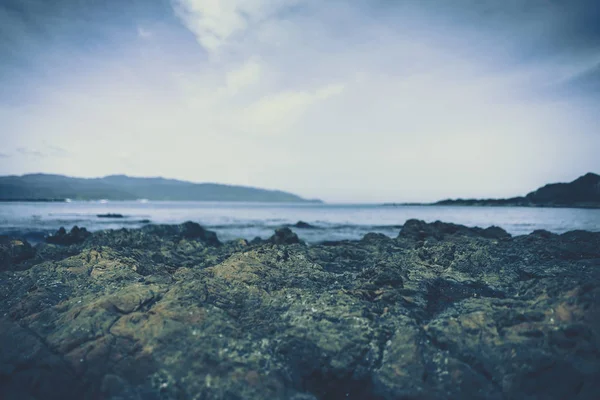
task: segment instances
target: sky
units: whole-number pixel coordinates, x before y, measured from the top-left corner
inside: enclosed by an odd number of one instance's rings
[[[600,5],[597,0],[395,0],[53,0],[0,0],[0,175],[44,172],[86,177],[121,174],[175,178],[197,182],[215,182],[278,189],[331,202],[431,201],[447,198],[520,196],[546,183],[572,180],[587,172],[600,172]]]

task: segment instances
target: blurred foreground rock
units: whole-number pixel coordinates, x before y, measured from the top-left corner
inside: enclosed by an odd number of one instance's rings
[[[46,242],[54,244],[63,245],[70,245],[74,244],[81,243],[92,234],[84,228],[80,228],[77,226],[75,226],[68,232],[62,227],[54,234],[46,238]]]

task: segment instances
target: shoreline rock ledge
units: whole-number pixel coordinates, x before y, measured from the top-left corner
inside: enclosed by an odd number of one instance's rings
[[[559,235],[544,231],[513,237],[499,228],[469,228],[458,225],[409,220],[396,239],[370,233],[361,240],[306,245],[287,227],[267,240],[220,242],[215,234],[192,222],[175,226],[148,225],[140,229],[88,232],[80,228],[60,231],[47,242],[33,246],[17,238],[0,237],[0,399],[294,399],[597,399],[600,392],[600,233],[575,231]]]

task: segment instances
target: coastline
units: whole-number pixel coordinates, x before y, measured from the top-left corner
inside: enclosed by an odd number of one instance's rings
[[[584,208],[593,209],[600,208],[600,175],[590,172],[568,183],[554,183],[543,186],[531,192],[524,196],[519,196],[507,198],[492,199],[488,198],[475,199],[471,198],[446,199],[432,203],[419,203],[420,205],[435,206],[471,206],[482,207],[487,206],[492,207],[496,206],[511,207],[537,207],[560,208]],[[392,205],[395,203],[386,203]],[[418,205],[414,203],[410,205]]]
[[[142,396],[223,398],[225,394],[242,398],[306,399],[353,398],[393,399],[404,396],[435,398],[488,398],[519,397],[522,393],[550,399],[569,397],[591,398],[600,388],[598,359],[585,354],[598,354],[600,299],[600,233],[576,231],[559,235],[539,230],[527,235],[513,237],[498,227],[472,228],[453,224],[409,220],[394,238],[371,233],[358,240],[329,241],[306,246],[290,228],[278,229],[269,239],[222,241],[213,233],[192,222],[179,225],[150,225],[137,229],[91,232],[79,228],[57,232],[51,239],[34,247],[21,240],[0,237],[0,363],[3,367],[0,396],[73,399],[86,397],[131,398]],[[22,384],[35,376],[36,385]]]
[[[25,202],[34,202],[32,203],[38,202],[42,203],[55,202],[69,202],[69,200],[67,199],[43,199],[45,198],[37,199],[30,199],[26,198],[22,199],[8,199],[0,198],[0,202],[4,203]]]
[[[410,206],[415,206],[430,207],[434,206],[439,207],[449,206],[456,207],[513,207],[536,208],[564,208],[587,209],[600,209],[600,204],[548,204],[516,203],[499,203],[495,201],[481,200],[445,200],[440,202],[430,203],[384,203],[381,205],[387,207]]]

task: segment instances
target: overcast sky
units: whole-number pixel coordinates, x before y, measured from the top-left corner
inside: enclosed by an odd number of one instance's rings
[[[395,0],[172,0],[0,0],[0,175],[40,172],[92,177],[123,173],[138,176],[161,176],[201,182],[217,182],[280,189],[333,202],[424,201],[450,197],[497,197],[521,195],[547,182],[569,181],[587,172],[600,172],[600,3],[596,0]]]

